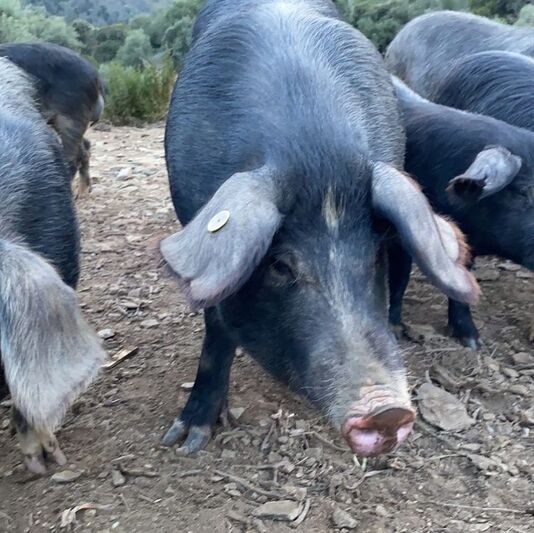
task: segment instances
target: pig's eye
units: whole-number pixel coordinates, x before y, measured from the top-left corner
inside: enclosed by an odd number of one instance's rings
[[[295,272],[289,264],[279,259],[274,259],[270,266],[270,271],[273,277],[277,280],[281,282],[295,282],[296,278]]]

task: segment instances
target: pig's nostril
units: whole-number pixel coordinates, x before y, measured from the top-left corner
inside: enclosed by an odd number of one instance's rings
[[[412,428],[415,415],[413,411],[402,408],[388,408],[377,413],[364,416],[354,416],[347,419],[342,430],[343,434],[352,450],[359,455],[366,456],[374,456],[390,452],[407,438]]]

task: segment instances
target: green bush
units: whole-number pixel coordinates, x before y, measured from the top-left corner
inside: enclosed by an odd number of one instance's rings
[[[101,73],[107,84],[107,91],[104,118],[117,125],[135,124],[156,121],[162,119],[167,112],[170,94],[176,75],[172,62],[168,59],[161,65],[146,63],[141,67],[126,67],[117,62],[101,66]]]
[[[148,35],[141,29],[134,30],[131,30],[127,35],[124,43],[118,51],[115,58],[124,66],[135,66],[139,67],[143,65],[143,63],[149,60],[153,54],[153,50]]]
[[[356,27],[370,39],[380,51],[384,52],[387,46],[404,25],[415,17],[430,11],[442,9],[461,10],[467,10],[469,6],[468,0],[334,0],[347,21]]]
[[[75,30],[61,17],[49,16],[43,8],[37,8],[29,6],[24,7],[19,0],[0,0],[0,42],[43,41],[51,42],[71,48],[75,50],[80,50],[81,46]]]
[[[534,26],[534,4],[530,4],[523,7],[520,12],[516,25],[521,26]]]

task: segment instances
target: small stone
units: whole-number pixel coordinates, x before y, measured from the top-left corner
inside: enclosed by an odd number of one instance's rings
[[[83,472],[77,472],[70,470],[65,470],[56,473],[51,476],[51,480],[56,483],[62,484],[67,483],[73,482],[80,478]]]
[[[221,454],[221,458],[224,459],[235,459],[237,455],[235,451],[227,449],[224,449]]]
[[[273,501],[267,502],[254,510],[253,515],[258,518],[292,522],[299,516],[302,510],[302,504],[299,503],[292,500],[281,500],[277,501]]]
[[[323,455],[323,450],[320,446],[315,448],[309,448],[305,451],[305,455],[308,457],[312,457],[316,459],[321,459]]]
[[[464,404],[453,395],[448,392],[429,383],[424,383],[418,390],[419,407],[421,414],[425,420],[431,424],[447,431],[461,431],[473,425],[475,422],[468,414]]]
[[[499,467],[493,460],[487,457],[481,455],[475,454],[468,454],[469,458],[476,467],[485,472],[488,471],[495,470]]]
[[[521,270],[521,266],[514,263],[508,262],[503,262],[505,263],[501,263],[497,266],[502,269],[507,271],[514,272]]]
[[[405,324],[405,332],[409,339],[419,343],[423,343],[441,337],[432,326],[428,325],[416,324]]]
[[[131,179],[131,169],[128,167],[124,167],[126,168],[122,168],[118,173],[117,172],[116,179],[123,181],[130,179]]]
[[[476,278],[480,281],[494,281],[498,280],[500,276],[500,272],[498,270],[489,268],[481,268],[476,270]]]
[[[302,501],[306,499],[307,493],[307,489],[303,487],[298,487],[291,485],[286,485],[282,488],[287,495],[292,497],[299,501]]]
[[[229,412],[232,417],[236,420],[239,420],[243,414],[246,408],[238,407],[236,408],[229,409]]]
[[[526,271],[518,271],[515,276],[521,279],[530,279],[534,278],[534,274],[532,272]]]
[[[534,364],[534,357],[530,354],[526,352],[518,352],[520,353],[513,354],[512,357],[514,364],[519,365],[525,365]]]
[[[98,332],[99,337],[105,340],[108,339],[113,338],[116,334],[114,330],[110,328],[106,328],[108,329],[103,329],[99,331]]]
[[[518,378],[520,374],[514,369],[507,367],[506,367],[502,369],[502,372],[508,377],[512,379],[516,379]]]
[[[332,520],[335,526],[340,529],[355,529],[359,523],[351,516],[346,512],[338,508],[333,511]]]
[[[183,384],[182,382],[181,388],[184,390],[192,390],[194,386],[194,382],[184,382]]]
[[[521,423],[525,425],[534,426],[534,406],[526,410],[521,413]]]
[[[491,421],[495,420],[496,417],[495,414],[491,413],[485,413],[482,415],[482,419],[485,421]]]
[[[145,320],[140,323],[141,327],[148,329],[157,328],[159,325],[159,321],[155,319],[148,319],[146,320]]]
[[[111,474],[112,482],[112,483],[114,487],[118,487],[123,485],[127,482],[123,474],[118,470],[112,470]]]
[[[508,389],[511,393],[526,397],[530,395],[530,391],[528,387],[524,385],[518,384],[512,384],[514,385],[510,385]]]
[[[380,504],[375,507],[375,514],[378,516],[384,517],[388,517],[390,515],[389,514],[385,506],[384,506]]]
[[[0,425],[0,429],[3,430],[5,430],[9,428],[10,426],[10,419],[8,418],[4,418],[6,419],[3,419]]]
[[[270,452],[267,458],[268,462],[271,464],[275,464],[280,462],[284,459],[283,458],[279,453],[273,451],[271,452]]]

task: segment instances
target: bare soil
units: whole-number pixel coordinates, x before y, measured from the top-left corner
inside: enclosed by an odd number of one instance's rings
[[[68,484],[59,484],[48,477],[34,478],[22,468],[16,444],[7,427],[8,407],[0,407],[0,532],[59,531],[62,513],[84,503],[93,508],[71,513],[68,529],[83,532],[250,532],[333,531],[340,510],[348,512],[359,532],[534,532],[534,432],[531,409],[534,396],[533,345],[529,337],[534,308],[534,276],[502,260],[481,261],[478,270],[484,295],[475,312],[485,344],[478,354],[463,348],[445,335],[446,299],[416,275],[412,280],[406,305],[406,321],[412,325],[412,340],[402,341],[414,390],[429,379],[461,400],[476,423],[462,433],[443,432],[420,418],[408,443],[389,457],[359,463],[344,446],[336,432],[304,401],[273,381],[246,355],[237,356],[233,371],[229,406],[244,409],[237,428],[221,431],[198,457],[182,457],[158,444],[161,435],[186,402],[188,384],[194,380],[203,331],[202,317],[190,315],[173,279],[167,275],[154,248],[159,238],[178,229],[169,195],[163,156],[163,126],[143,128],[118,128],[92,132],[94,191],[78,203],[83,236],[83,273],[78,293],[86,315],[97,330],[112,329],[114,336],[104,341],[111,355],[134,347],[138,351],[102,375],[71,409],[58,436],[69,461],[69,469],[82,475]],[[254,511],[265,501],[289,499],[300,513],[301,524],[254,518]],[[51,466],[50,474],[65,469]]]

